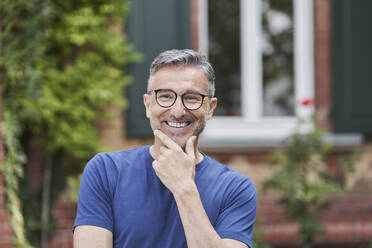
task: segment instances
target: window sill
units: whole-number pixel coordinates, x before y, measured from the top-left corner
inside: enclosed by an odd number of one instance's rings
[[[297,126],[296,117],[267,118],[254,121],[250,120],[246,120],[240,117],[213,117],[207,124],[205,130],[200,137],[199,144],[202,151],[216,153],[262,153],[271,151],[279,147],[288,136],[296,130]],[[334,145],[336,150],[348,150],[363,144],[363,135],[358,133],[344,134],[326,133],[324,137],[325,141]]]

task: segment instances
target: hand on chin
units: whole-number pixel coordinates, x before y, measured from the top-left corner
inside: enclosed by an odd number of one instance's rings
[[[169,137],[184,150],[185,150],[185,148],[187,140],[190,136],[183,136],[171,135],[165,134]]]

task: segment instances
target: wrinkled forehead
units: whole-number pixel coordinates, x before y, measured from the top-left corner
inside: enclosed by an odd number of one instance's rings
[[[204,92],[208,92],[208,83],[207,78],[203,70],[196,66],[180,66],[170,65],[162,68],[157,71],[150,77],[149,82],[149,90],[164,88],[176,90],[196,90]]]

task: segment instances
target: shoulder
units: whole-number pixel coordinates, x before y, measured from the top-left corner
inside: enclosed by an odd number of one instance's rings
[[[256,199],[256,190],[255,186],[253,182],[249,177],[238,172],[215,160],[208,156],[204,156],[208,165],[206,167],[206,171],[207,177],[209,176],[215,178],[218,185],[221,190],[222,188],[225,195],[225,199],[229,199],[233,198],[238,195],[247,199]]]
[[[206,169],[208,173],[219,178],[219,180],[223,180],[224,182],[225,183],[238,184],[243,184],[245,185],[254,187],[253,181],[247,176],[240,173],[240,172],[236,171],[221,163],[206,155],[205,154]]]
[[[86,195],[93,190],[95,192],[100,192],[100,194],[105,194],[112,198],[115,194],[116,189],[118,181],[123,174],[132,168],[136,166],[142,166],[143,162],[138,162],[142,156],[142,161],[145,161],[147,158],[146,151],[148,151],[148,147],[140,147],[135,149],[119,151],[115,152],[101,153],[96,154],[87,164],[83,172],[80,187],[80,191],[85,193]]]
[[[144,146],[133,149],[113,152],[99,153],[94,156],[87,164],[83,172],[83,176],[93,178],[106,178],[110,180],[114,179],[124,170],[134,167],[138,166],[142,166],[141,161],[146,161],[151,159],[148,146]]]
[[[151,158],[149,151],[149,146],[143,146],[136,148],[132,149],[113,152],[98,153],[88,162],[87,167],[97,167],[103,169],[111,169],[115,168],[118,169],[124,165],[130,165],[135,164],[132,162],[138,161],[142,158],[143,159],[147,159]]]
[[[253,224],[255,220],[257,204],[257,195],[255,187],[252,180],[246,176],[207,156],[205,156],[205,160],[206,164],[204,173],[206,179],[204,182],[210,190],[208,192],[212,192],[213,196],[213,199],[218,199],[217,203],[213,207],[218,206],[218,216],[214,224],[215,229],[221,238],[238,240],[252,247]]]

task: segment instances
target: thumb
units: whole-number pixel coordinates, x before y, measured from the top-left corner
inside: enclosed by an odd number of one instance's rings
[[[185,150],[186,154],[192,158],[194,161],[195,159],[195,144],[196,136],[191,136],[187,141],[186,145],[186,149]]]

